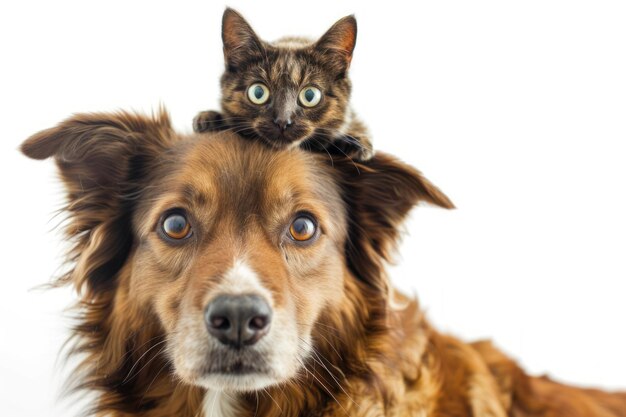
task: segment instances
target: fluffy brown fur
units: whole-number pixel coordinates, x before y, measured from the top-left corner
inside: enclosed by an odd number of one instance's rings
[[[29,138],[21,148],[32,159],[55,158],[68,191],[69,237],[74,243],[71,272],[59,279],[59,284],[73,284],[79,292],[77,311],[80,321],[74,332],[74,352],[83,356],[76,375],[77,388],[98,393],[91,413],[100,416],[360,416],[429,416],[558,417],[626,416],[626,395],[568,387],[546,379],[527,376],[514,362],[487,342],[468,344],[437,332],[425,319],[416,302],[392,290],[384,271],[384,263],[389,260],[398,236],[398,229],[410,209],[420,201],[451,209],[452,202],[416,170],[381,152],[364,164],[300,151],[273,151],[258,144],[245,142],[231,133],[183,136],[174,132],[164,111],[151,118],[129,113],[78,115]],[[242,250],[274,297],[277,312],[293,297],[298,301],[292,317],[303,336],[310,331],[312,349],[293,377],[260,390],[225,393],[217,402],[227,399],[229,409],[206,403],[207,390],[180,366],[176,322],[192,320],[219,284],[226,264]],[[276,240],[295,203],[317,214],[323,231],[318,241],[306,247],[284,247],[284,241]],[[154,233],[161,211],[173,205],[186,207],[195,218],[193,239],[182,245],[169,245]],[[184,335],[209,342],[208,333],[199,331]]]
[[[282,148],[297,146],[318,151],[350,156],[355,159],[368,160],[373,154],[372,145],[367,128],[355,115],[349,104],[351,86],[348,71],[356,43],[357,25],[354,16],[347,16],[337,22],[316,42],[298,38],[285,38],[272,43],[262,41],[240,14],[230,8],[224,12],[222,32],[226,68],[221,80],[222,93],[221,112],[205,111],[198,114],[194,120],[194,131],[199,132],[223,130],[232,130],[244,136],[262,141],[273,147]],[[262,104],[255,104],[248,98],[248,88],[259,81],[269,88],[269,100]],[[308,86],[314,86],[321,91],[321,102],[312,108],[303,105],[298,93]],[[292,122],[282,132],[278,126],[280,120]]]

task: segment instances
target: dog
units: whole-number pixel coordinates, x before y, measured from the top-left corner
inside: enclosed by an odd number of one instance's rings
[[[299,150],[273,150],[228,132],[184,135],[174,132],[165,109],[151,116],[123,112],[78,115],[30,137],[22,145],[23,154],[36,159],[54,157],[67,191],[68,237],[73,243],[70,271],[58,279],[57,285],[73,285],[78,295],[77,320],[70,352],[81,359],[70,386],[95,393],[92,416],[325,416],[540,417],[626,416],[626,393],[610,393],[561,385],[544,377],[531,377],[489,342],[467,343],[440,333],[429,324],[416,301],[394,290],[383,268],[392,256],[403,220],[416,204],[424,203],[450,209],[454,204],[417,170],[382,152],[365,162]]]

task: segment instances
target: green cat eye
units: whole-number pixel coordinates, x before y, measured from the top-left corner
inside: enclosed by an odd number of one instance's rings
[[[307,86],[300,91],[299,96],[299,100],[302,105],[306,107],[314,107],[318,105],[321,101],[322,95],[321,91],[317,88],[313,86]]]
[[[253,83],[248,89],[248,97],[252,103],[259,105],[264,104],[269,98],[270,93],[268,87],[261,83]]]

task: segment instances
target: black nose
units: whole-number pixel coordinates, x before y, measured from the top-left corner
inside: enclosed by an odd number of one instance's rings
[[[223,344],[239,348],[245,345],[253,345],[269,331],[272,313],[271,308],[262,297],[255,295],[221,295],[212,300],[205,309],[205,320],[209,333],[215,337]]]
[[[280,128],[281,131],[285,131],[288,128],[293,125],[293,121],[290,119],[285,119],[277,118],[272,122]]]

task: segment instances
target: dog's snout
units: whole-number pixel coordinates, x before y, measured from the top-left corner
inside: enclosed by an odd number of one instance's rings
[[[223,344],[238,348],[247,345],[253,345],[265,335],[269,330],[272,315],[272,311],[269,305],[260,295],[221,295],[212,300],[205,309],[205,319],[207,328],[210,334],[216,338]]]

